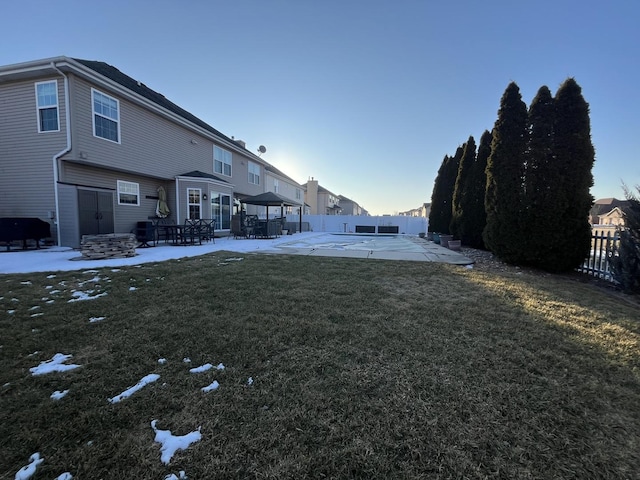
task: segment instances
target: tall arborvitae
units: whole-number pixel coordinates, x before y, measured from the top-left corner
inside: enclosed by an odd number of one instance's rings
[[[431,199],[431,208],[429,216],[429,231],[438,233],[442,232],[443,224],[443,206],[445,203],[443,199],[444,195],[443,193],[444,189],[445,177],[447,168],[446,167],[450,160],[449,156],[445,155],[438,171],[438,173],[435,179]]]
[[[516,263],[520,262],[522,236],[521,231],[524,161],[526,147],[527,117],[527,109],[516,83],[512,82],[504,92],[493,131],[492,150],[487,163],[487,188],[485,202],[487,222],[483,235],[485,245],[496,255],[507,262]]]
[[[538,91],[529,108],[528,121],[528,148],[526,157],[525,178],[525,206],[523,230],[524,236],[523,247],[524,253],[522,262],[531,265],[544,268],[550,255],[550,251],[558,248],[554,241],[549,239],[548,233],[556,230],[558,222],[565,221],[560,216],[556,215],[556,209],[563,193],[558,188],[558,181],[566,173],[561,171],[560,165],[554,158],[554,136],[555,102],[547,86],[542,86]]]
[[[438,172],[434,185],[431,201],[431,210],[429,218],[429,231],[448,234],[451,220],[452,202],[453,191],[457,175],[458,167],[462,151],[459,147],[455,157],[445,156]]]
[[[580,265],[589,255],[591,243],[591,226],[589,222],[589,213],[594,200],[589,191],[593,184],[592,168],[595,160],[595,152],[591,141],[590,128],[589,107],[582,95],[580,87],[573,78],[569,78],[561,85],[556,94],[555,101],[554,142],[554,160],[557,164],[557,178],[553,180],[553,186],[559,194],[556,200],[554,214],[559,217],[553,230],[546,232],[555,247],[549,249],[541,267],[551,271],[568,271]]]
[[[464,245],[468,244],[468,224],[470,219],[468,217],[471,206],[470,204],[472,200],[470,194],[471,185],[474,180],[473,175],[474,166],[476,158],[476,145],[473,136],[470,136],[468,140],[463,146],[463,151],[459,166],[452,199],[452,219],[450,225],[450,230],[451,234],[460,239]]]
[[[485,247],[482,234],[486,224],[485,198],[486,188],[486,172],[487,160],[491,152],[491,148],[492,136],[490,132],[485,130],[481,138],[478,146],[476,159],[474,163],[467,192],[467,205],[464,216],[465,232],[464,244],[470,247],[484,249]]]

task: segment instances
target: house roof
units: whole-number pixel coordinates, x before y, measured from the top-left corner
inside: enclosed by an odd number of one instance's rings
[[[163,95],[149,88],[143,83],[132,78],[125,74],[115,67],[104,62],[74,58],[73,60],[110,79],[128,89],[159,105],[193,123],[210,132],[230,142],[233,142],[241,147],[235,140],[230,138],[197,117],[172,102]]]
[[[196,170],[197,171],[193,171],[179,175],[177,176],[182,177],[186,177],[201,178],[212,179],[220,182],[229,183],[229,182],[214,175],[200,171]]]
[[[590,211],[590,214],[595,221],[598,216],[604,215],[612,210],[617,207],[624,211],[627,206],[629,202],[626,200],[619,200],[615,198],[603,198],[595,201]]]

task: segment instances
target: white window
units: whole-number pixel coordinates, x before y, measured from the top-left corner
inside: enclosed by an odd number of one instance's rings
[[[36,93],[36,97],[38,116],[38,133],[53,131],[59,131],[58,93],[57,92],[57,80],[35,83]]]
[[[188,219],[194,220],[195,219],[201,219],[201,189],[195,188],[188,188],[187,193]]]
[[[219,174],[227,176],[232,176],[232,156],[230,152],[214,145],[214,171]]]
[[[123,181],[117,180],[118,202],[119,205],[133,205],[140,206],[140,201],[139,184],[133,182]]]
[[[279,193],[279,180],[275,179],[274,180],[274,191],[275,193]]]
[[[93,120],[94,136],[106,139],[120,144],[120,130],[119,107],[119,101],[107,95],[96,90],[92,89],[92,100]]]
[[[248,162],[248,183],[258,185],[260,185],[260,166],[257,164],[252,162]]]
[[[296,189],[295,196],[296,199],[299,200],[301,199],[301,191],[300,189]]]

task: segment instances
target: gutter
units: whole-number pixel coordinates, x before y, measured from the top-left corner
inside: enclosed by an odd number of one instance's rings
[[[59,202],[58,186],[59,178],[59,170],[58,163],[60,158],[71,151],[72,144],[70,118],[69,85],[68,77],[55,65],[55,61],[51,61],[51,67],[63,77],[64,81],[65,109],[65,117],[67,144],[65,148],[53,156],[52,160],[53,164],[53,174],[55,206],[55,219],[57,246],[61,246],[59,214],[60,207]]]

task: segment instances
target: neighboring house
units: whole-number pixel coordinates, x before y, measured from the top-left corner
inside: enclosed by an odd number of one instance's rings
[[[231,217],[241,198],[265,192],[265,162],[245,148],[244,143],[228,137],[141,83],[103,62],[58,57],[0,67],[0,217],[37,217],[50,222],[55,240],[59,245],[78,247],[83,234],[130,232],[138,222],[155,217],[160,186],[165,190],[171,220],[181,224],[186,218],[215,218],[217,232],[229,232]]]
[[[596,200],[590,211],[590,223],[595,226],[600,226],[604,225],[613,226],[624,225],[624,209],[627,208],[629,202],[626,200],[619,200],[615,198],[606,198]]]
[[[265,191],[271,191],[279,194],[292,200],[296,203],[303,204],[304,200],[303,186],[292,179],[272,165],[265,162],[264,171],[265,169]],[[299,207],[290,207],[284,207],[284,214],[299,214]],[[270,212],[272,211],[276,214],[280,214],[280,207],[271,207]],[[303,214],[308,213],[303,210]]]
[[[339,215],[367,216],[368,212],[357,203],[354,201],[342,195],[338,195],[340,210]]]
[[[424,203],[421,207],[407,211],[403,212],[399,212],[398,215],[403,216],[421,217],[428,218],[431,210],[431,203]]]
[[[306,184],[303,185],[305,193],[305,203],[309,205],[310,215],[338,215],[341,209],[338,196],[323,187],[319,185],[318,181],[311,177]]]

